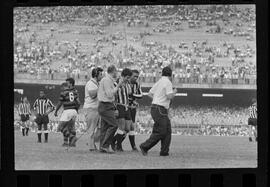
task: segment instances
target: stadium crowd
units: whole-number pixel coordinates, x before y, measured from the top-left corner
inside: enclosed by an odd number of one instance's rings
[[[200,28],[217,35],[224,34],[236,37],[246,37],[246,40],[251,40],[255,32],[255,12],[252,8],[240,9],[235,6],[210,6],[203,8],[196,6],[121,6],[85,7],[48,7],[15,8],[14,13],[14,69],[15,75],[22,74],[28,78],[49,79],[64,79],[70,76],[76,79],[85,80],[89,78],[89,70],[94,66],[99,66],[106,68],[111,62],[121,68],[126,67],[141,69],[141,82],[155,82],[160,76],[160,68],[170,65],[174,70],[174,83],[243,84],[256,84],[256,63],[252,60],[257,52],[249,45],[237,45],[230,41],[221,41],[217,44],[207,40],[203,41],[192,40],[187,42],[179,41],[179,46],[173,46],[156,41],[147,40],[148,36],[163,32],[168,34],[186,29]],[[71,30],[62,30],[52,27],[48,29],[48,35],[38,34],[49,24],[63,24],[86,25],[92,26],[90,30],[78,29],[75,33],[81,34],[99,35],[93,45],[95,50],[86,51],[83,43],[79,40],[69,41],[59,41],[54,38],[55,33],[73,32]],[[139,33],[138,37],[134,37],[134,42],[126,43],[123,50],[117,51],[119,43],[127,40],[126,32],[106,33],[104,28],[124,22],[128,28],[138,26],[143,27],[146,31]],[[55,61],[60,62],[60,66],[56,68],[52,65]],[[106,47],[111,47],[111,51],[102,50]],[[155,22],[163,22],[155,26],[151,24]],[[220,61],[225,61],[228,65],[221,65]],[[39,27],[34,25],[40,23]]]
[[[249,128],[247,124],[248,114],[248,108],[232,107],[210,107],[196,106],[198,107],[190,106],[181,106],[170,110],[172,129],[173,134],[184,135],[213,135],[228,136],[232,135],[239,136],[248,136],[248,132]],[[136,133],[143,134],[147,134],[151,133],[153,122],[149,113],[149,107],[140,107],[138,111],[137,120],[137,124]],[[85,121],[85,117],[83,109],[80,109],[78,117],[76,123],[76,130],[78,134],[85,132],[87,129],[87,125]],[[58,118],[51,114],[50,115],[50,122],[48,127],[51,132],[56,132],[59,124]],[[20,129],[19,118],[17,112],[16,105],[14,111],[15,120],[14,121],[15,129]],[[36,132],[37,127],[33,121],[32,116],[30,119],[31,122],[30,129],[32,132]]]

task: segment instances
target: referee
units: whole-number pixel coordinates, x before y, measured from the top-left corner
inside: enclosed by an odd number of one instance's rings
[[[255,139],[257,142],[257,103],[256,98],[253,98],[252,100],[252,104],[249,108],[249,112],[248,125],[252,126],[251,127],[249,139],[250,142],[252,142],[252,134],[254,134]]]
[[[43,125],[45,141],[46,144],[48,141],[48,131],[47,126],[49,122],[48,114],[52,112],[55,108],[55,107],[52,103],[48,98],[46,98],[44,91],[40,91],[40,97],[35,100],[33,107],[37,114],[36,117],[35,122],[37,123],[38,127],[37,136],[38,134],[38,143],[42,143],[41,142],[42,124]]]

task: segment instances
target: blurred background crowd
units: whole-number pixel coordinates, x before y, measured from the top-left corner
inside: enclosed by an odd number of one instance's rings
[[[172,133],[180,135],[219,135],[224,136],[235,135],[244,136],[248,135],[248,130],[247,121],[249,112],[247,108],[237,107],[223,107],[215,106],[217,107],[207,106],[179,106],[179,107],[170,109],[169,115],[171,115]],[[136,121],[136,132],[142,134],[146,134],[150,133],[153,125],[153,121],[150,115],[150,107],[143,106],[139,108]],[[80,109],[79,114],[77,118],[76,125],[76,129],[78,133],[82,133],[87,130],[87,126],[85,120],[85,111],[82,109]],[[59,124],[59,119],[52,114],[49,115],[50,120],[49,127],[50,132],[56,132],[57,128]],[[14,111],[14,118],[15,116],[14,124],[16,130],[20,129],[19,117],[18,113],[17,106],[15,106]],[[34,116],[31,116],[30,119],[31,123],[30,128],[34,133],[37,129],[37,125],[33,122]]]
[[[213,84],[256,84],[256,41],[255,6],[237,5],[179,5],[177,6],[117,6],[51,7],[19,7],[14,9],[14,78],[59,80],[70,76],[78,80],[88,80],[90,69],[94,66],[100,66],[104,68],[111,64],[115,64],[120,69],[127,67],[138,69],[141,73],[140,82],[155,82],[161,76],[160,71],[162,67],[169,65],[174,69],[174,83]]]

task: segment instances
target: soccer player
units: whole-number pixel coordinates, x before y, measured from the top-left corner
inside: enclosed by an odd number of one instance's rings
[[[123,142],[124,138],[129,131],[132,123],[131,116],[129,108],[129,96],[131,93],[131,89],[130,85],[128,81],[132,75],[132,71],[130,69],[126,68],[121,72],[121,78],[123,83],[121,87],[120,86],[116,94],[116,107],[119,113],[117,117],[118,124],[118,128],[112,142],[111,146],[113,150],[119,151],[123,151],[122,144],[122,140]],[[116,149],[115,146],[115,140],[116,142]]]
[[[138,83],[139,71],[137,70],[132,70],[132,75],[129,82],[131,87],[131,93],[129,96],[129,108],[131,116],[132,123],[131,124],[129,133],[129,140],[133,151],[138,151],[135,142],[135,135],[136,117],[136,109],[138,105],[139,104],[135,101],[138,99],[141,99],[143,96],[140,84]]]
[[[22,135],[25,136],[25,135],[28,136],[29,126],[29,116],[31,115],[30,104],[28,100],[27,101],[27,97],[24,97],[22,101],[23,102],[19,104],[19,114],[21,119]]]
[[[61,106],[63,105],[64,110],[60,118],[60,123],[58,129],[58,131],[63,132],[64,142],[62,146],[66,146],[75,147],[77,138],[76,137],[75,122],[77,115],[78,106],[79,104],[77,91],[66,82],[61,85],[63,91],[61,92],[59,102],[56,108],[54,115],[57,116],[57,113]]]
[[[50,100],[51,99],[46,98],[44,91],[40,91],[40,96],[34,103],[33,107],[37,114],[36,115],[35,123],[36,122],[38,126],[37,136],[38,134],[38,143],[41,143],[42,125],[43,125],[45,141],[46,144],[48,141],[48,128],[47,126],[49,122],[49,118],[48,116],[55,108],[55,107]]]
[[[250,125],[251,128],[250,131],[249,141],[252,142],[252,134],[254,135],[256,142],[257,140],[257,103],[256,98],[253,98],[252,100],[252,104],[249,108],[249,112],[248,125]]]
[[[94,134],[98,127],[100,117],[98,113],[98,104],[97,93],[99,85],[100,80],[103,78],[103,73],[102,75],[103,69],[98,67],[92,70],[92,77],[87,83],[85,87],[85,99],[83,108],[86,109],[86,120],[87,126],[89,130],[90,138],[89,147],[90,145],[90,151],[96,151],[97,149],[95,144],[95,137],[94,139],[95,134]],[[97,141],[98,141],[98,137],[96,140]]]
[[[176,89],[173,89],[171,80],[172,78],[172,72],[171,68],[167,66],[163,68],[162,73],[162,78],[157,82],[153,86],[150,90],[148,96],[153,98],[151,108],[151,115],[154,121],[154,124],[151,136],[143,143],[139,146],[143,155],[147,155],[147,152],[161,140],[161,147],[160,156],[169,156],[169,148],[171,141],[171,124],[170,120],[168,116],[168,110],[170,105],[171,99],[174,98],[177,91]]]

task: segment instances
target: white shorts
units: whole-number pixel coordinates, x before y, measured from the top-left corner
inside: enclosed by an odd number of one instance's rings
[[[77,111],[74,109],[66,109],[68,110],[64,110],[61,116],[60,121],[70,121],[71,119],[76,120],[77,115]]]

